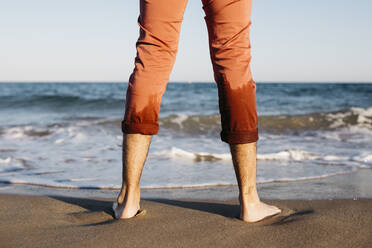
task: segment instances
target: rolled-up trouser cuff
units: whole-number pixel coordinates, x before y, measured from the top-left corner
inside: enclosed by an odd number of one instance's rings
[[[244,132],[227,132],[221,131],[220,136],[221,136],[221,140],[227,143],[232,144],[242,144],[255,142],[259,139],[258,136],[258,129],[256,129],[256,130]]]
[[[134,134],[139,133],[137,134],[152,135],[157,134],[159,130],[159,126],[158,124],[146,123],[128,123],[124,121],[122,121],[121,126],[122,132],[128,134]]]

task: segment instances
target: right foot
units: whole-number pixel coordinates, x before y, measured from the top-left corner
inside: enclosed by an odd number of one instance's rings
[[[252,222],[257,222],[267,217],[275,215],[281,212],[282,211],[278,207],[266,204],[260,201],[255,203],[250,203],[244,204],[244,207],[241,207],[241,210],[240,219],[244,221],[254,223]]]

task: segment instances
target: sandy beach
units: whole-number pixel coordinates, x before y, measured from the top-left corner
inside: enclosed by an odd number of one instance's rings
[[[260,184],[259,189],[260,195],[269,203],[277,205],[283,209],[283,213],[277,217],[254,224],[245,223],[237,219],[239,209],[236,197],[237,191],[236,187],[224,187],[191,189],[155,190],[142,190],[142,207],[147,210],[146,216],[124,221],[117,221],[112,218],[111,205],[118,191],[78,190],[59,189],[22,185],[2,185],[0,197],[0,247],[369,247],[372,242],[372,193],[371,170],[360,170],[353,173],[316,180],[282,183]]]
[[[353,200],[267,200],[267,202],[278,205],[285,211],[279,216],[254,224],[245,223],[235,218],[238,213],[239,209],[236,201],[169,200],[162,199],[142,200],[142,207],[147,209],[147,214],[142,217],[124,221],[112,220],[111,199],[89,199],[65,197],[12,195],[2,194],[0,198],[0,217],[1,221],[0,232],[1,247],[368,247],[372,241],[372,200],[365,199]]]

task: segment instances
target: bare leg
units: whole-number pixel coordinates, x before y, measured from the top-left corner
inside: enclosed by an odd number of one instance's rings
[[[124,134],[123,138],[122,157],[122,187],[120,192],[117,198],[117,205],[114,210],[115,214],[115,218],[119,219],[120,218],[124,219],[133,217],[136,214],[140,207],[140,179],[142,172],[147,156],[149,148],[151,141],[152,135],[132,134]]]
[[[241,144],[230,144],[230,149],[233,161],[234,168],[236,176],[238,183],[239,188],[240,214],[240,219],[247,222],[256,222],[268,216],[274,215],[282,211],[277,207],[268,205],[260,201],[257,191],[256,184],[256,150],[257,152],[256,142],[251,143]]]

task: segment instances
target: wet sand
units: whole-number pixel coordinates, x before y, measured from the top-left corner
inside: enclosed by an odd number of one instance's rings
[[[283,213],[275,218],[270,219],[254,224],[245,223],[235,218],[238,214],[239,208],[236,201],[220,201],[149,199],[142,201],[142,207],[148,211],[145,216],[129,220],[117,221],[112,218],[111,203],[113,199],[90,199],[59,196],[30,196],[22,195],[0,194],[0,237],[1,247],[368,247],[372,242],[372,200],[368,199],[349,200],[269,200],[265,201],[283,208]]]
[[[329,177],[312,180],[303,180],[288,182],[277,182],[258,184],[258,190],[260,197],[277,200],[291,199],[308,200],[335,199],[357,199],[361,198],[372,199],[372,169],[361,169],[353,172]],[[224,201],[238,198],[238,186],[209,186],[207,187],[183,188],[177,188],[141,189],[141,197],[144,199],[173,199],[216,200]],[[115,198],[118,194],[120,190],[90,189],[83,188],[75,189],[46,187],[29,185],[0,183],[0,194],[43,195],[65,196],[79,198]]]

